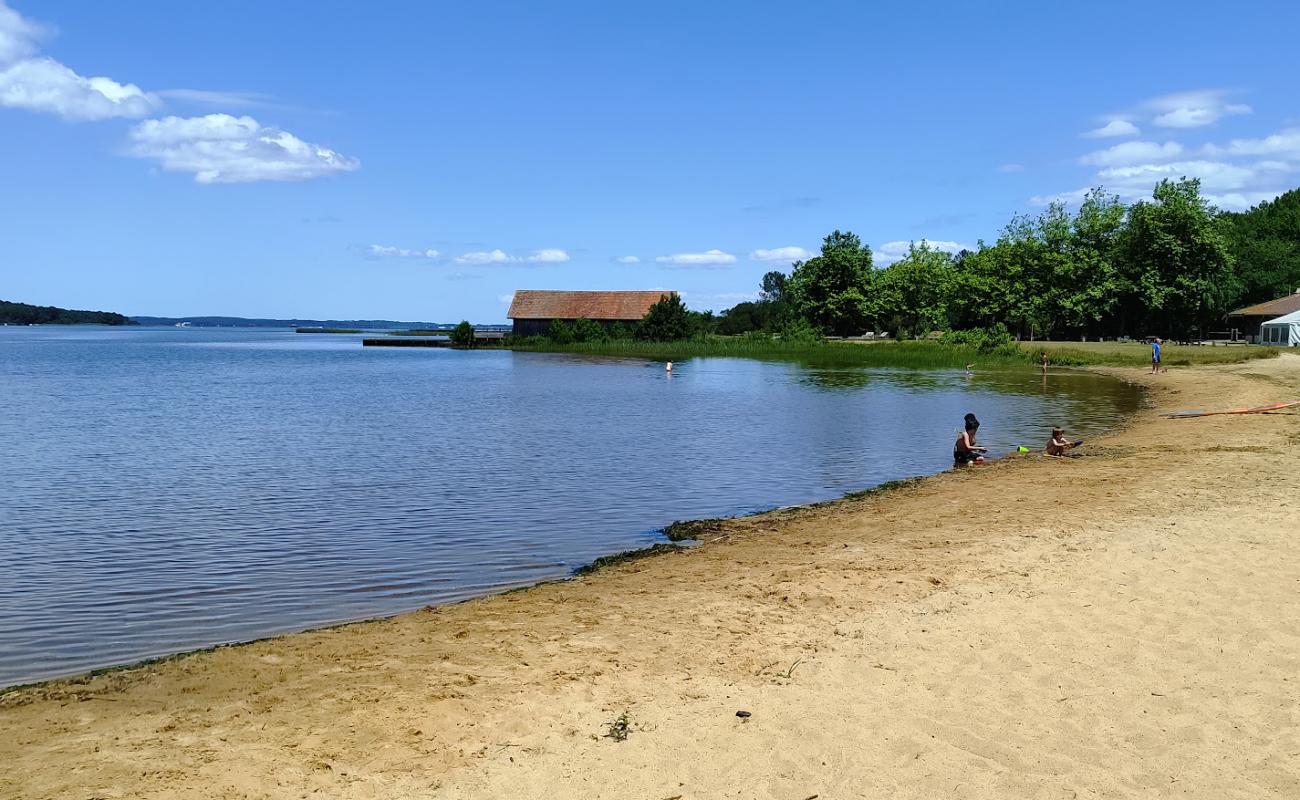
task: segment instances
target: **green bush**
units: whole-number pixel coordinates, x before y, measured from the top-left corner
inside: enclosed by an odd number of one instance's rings
[[[633,327],[622,321],[618,321],[609,326],[606,330],[606,338],[610,341],[623,341],[635,339],[635,331]]]
[[[573,326],[563,320],[553,320],[549,325],[547,337],[555,344],[564,345],[575,343],[576,339]]]
[[[475,332],[473,326],[467,321],[461,321],[453,330],[450,335],[450,339],[453,345],[463,347],[473,347],[475,342]]]
[[[579,318],[571,325],[571,330],[574,342],[595,342],[604,341],[606,337],[606,333],[603,327],[598,323],[590,319],[584,318]]]
[[[794,319],[783,326],[780,332],[780,340],[788,342],[818,342],[823,338],[820,332],[804,319]]]
[[[945,344],[969,347],[983,354],[997,353],[1010,355],[1021,352],[1014,338],[1003,324],[999,323],[987,329],[973,329],[945,332],[940,341]]]
[[[664,342],[688,339],[694,331],[691,314],[678,295],[665,293],[649,310],[638,326],[636,338],[646,341]]]

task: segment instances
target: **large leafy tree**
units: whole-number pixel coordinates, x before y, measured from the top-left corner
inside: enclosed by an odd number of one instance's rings
[[[1099,336],[1113,318],[1126,287],[1117,262],[1119,236],[1124,229],[1127,207],[1116,197],[1097,187],[1086,195],[1071,223],[1066,249],[1067,257],[1054,276],[1056,309],[1059,328]]]
[[[825,238],[819,255],[795,264],[786,288],[797,314],[821,332],[833,335],[853,335],[861,333],[871,327],[869,303],[873,275],[871,251],[855,234],[837,230]]]
[[[1225,313],[1231,285],[1231,257],[1215,212],[1200,194],[1199,179],[1184,179],[1176,181],[1163,180],[1154,188],[1152,200],[1138,202],[1129,210],[1129,222],[1120,239],[1119,248],[1126,280],[1131,288],[1129,303],[1135,314],[1144,315],[1149,333],[1180,335],[1203,331]]]
[[[875,318],[881,326],[895,332],[899,337],[916,337],[948,326],[948,303],[954,288],[952,258],[949,254],[932,248],[925,240],[918,244],[912,243],[906,256],[878,273],[876,277],[872,300]]]
[[[1053,207],[1038,218],[1021,215],[1014,217],[993,246],[983,246],[976,252],[964,256],[952,281],[955,293],[950,308],[959,326],[987,328],[1002,323],[1023,337],[1045,336],[1053,326],[1054,301],[1052,297],[1053,277],[1060,267],[1060,247],[1061,209]]]
[[[662,295],[660,299],[654,303],[637,327],[637,338],[652,341],[674,341],[688,338],[692,335],[694,327],[691,313],[676,293]]]
[[[1234,271],[1239,291],[1232,301],[1234,308],[1272,299],[1300,289],[1300,188],[1281,194],[1276,200],[1263,202],[1245,213],[1224,214],[1225,235],[1234,258]]]

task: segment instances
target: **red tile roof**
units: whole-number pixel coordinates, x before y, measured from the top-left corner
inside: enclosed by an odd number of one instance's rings
[[[646,315],[652,305],[666,295],[677,295],[675,291],[663,290],[641,291],[576,291],[516,290],[507,316],[512,319],[555,319],[574,320],[578,319],[639,321]]]
[[[1252,316],[1275,317],[1286,315],[1300,310],[1300,291],[1293,294],[1267,302],[1254,305],[1231,312],[1231,316]]]

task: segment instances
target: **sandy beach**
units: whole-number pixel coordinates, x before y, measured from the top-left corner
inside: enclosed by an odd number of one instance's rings
[[[1232,407],[1300,398],[1300,356],[1237,365],[1120,375],[1150,385],[1151,403],[1128,428],[1087,444],[1079,458],[1014,457],[868,497],[731,521],[694,549],[617,565],[577,579],[454,606],[212,651],[82,680],[51,683],[0,695],[0,797],[9,798],[681,798],[1300,798],[1300,469],[1295,465],[1300,413],[1166,420],[1166,410]],[[625,713],[626,739],[607,735]]]

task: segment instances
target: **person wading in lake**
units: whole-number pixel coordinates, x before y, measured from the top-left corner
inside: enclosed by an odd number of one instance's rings
[[[964,418],[964,429],[957,439],[954,446],[954,462],[956,466],[962,466],[973,463],[978,464],[983,462],[987,448],[976,445],[976,436],[980,424],[974,413],[967,413]]]

